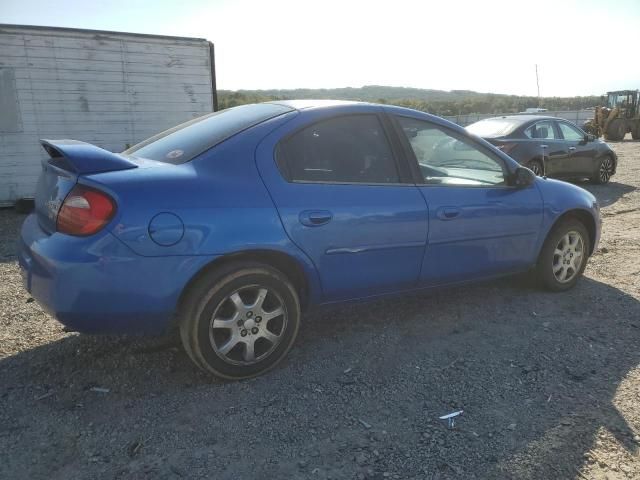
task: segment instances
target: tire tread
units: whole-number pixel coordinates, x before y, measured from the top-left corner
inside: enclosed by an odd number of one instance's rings
[[[297,335],[299,325],[300,303],[296,290],[284,273],[267,264],[256,262],[239,261],[221,266],[206,273],[194,284],[190,286],[179,308],[179,325],[180,335],[185,351],[194,364],[204,371],[226,380],[236,380],[253,377],[265,373],[275,367],[286,355],[292,346]],[[299,318],[295,322],[295,330],[290,343],[278,359],[264,369],[257,373],[244,376],[231,376],[217,370],[207,363],[198,342],[198,326],[200,317],[209,300],[228,283],[238,278],[251,274],[266,275],[274,277],[281,282],[291,293],[295,303],[295,312],[291,313]]]
[[[543,288],[550,291],[557,292],[565,291],[571,289],[577,282],[583,273],[588,261],[588,253],[590,250],[590,240],[587,228],[584,223],[575,217],[568,217],[559,221],[551,230],[546,238],[539,256],[535,271],[536,278],[539,285]],[[572,229],[579,230],[583,237],[585,253],[585,259],[579,272],[571,281],[565,284],[561,284],[556,280],[550,267],[550,261],[549,254],[553,255],[553,251],[561,236],[567,231]]]

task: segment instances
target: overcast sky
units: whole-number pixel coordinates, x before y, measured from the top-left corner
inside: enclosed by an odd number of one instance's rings
[[[93,0],[0,0],[0,23],[57,26],[208,38],[216,45],[218,87],[222,89],[323,88],[370,85],[404,86],[447,90],[464,89],[485,92],[536,95],[535,63],[539,68],[541,96],[598,95],[608,90],[640,88],[640,66],[637,55],[640,44],[640,0],[511,0],[430,1],[268,0],[183,0],[179,1]]]

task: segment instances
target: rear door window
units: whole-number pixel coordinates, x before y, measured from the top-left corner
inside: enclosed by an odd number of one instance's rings
[[[377,116],[368,114],[343,116],[318,122],[295,133],[279,144],[276,153],[278,166],[287,180],[301,182],[346,183],[353,184],[391,184],[400,182],[396,161],[382,125]]]
[[[552,140],[558,138],[556,134],[553,122],[549,121],[541,121],[534,124],[527,128],[524,132],[527,137],[533,139],[545,139]]]

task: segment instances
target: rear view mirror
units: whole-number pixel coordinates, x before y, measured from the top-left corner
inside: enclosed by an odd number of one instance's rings
[[[535,182],[536,176],[532,171],[527,168],[520,166],[515,171],[512,176],[512,185],[518,188],[525,188],[531,185]]]

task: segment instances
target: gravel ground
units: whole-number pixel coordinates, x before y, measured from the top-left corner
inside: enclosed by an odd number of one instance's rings
[[[640,201],[640,142],[613,143],[620,158],[619,172],[608,186],[582,185],[600,198],[605,222],[602,242],[576,289],[562,294],[543,293],[519,278],[322,311],[307,315],[295,348],[280,367],[263,377],[236,383],[220,383],[196,371],[179,345],[172,340],[95,337],[66,333],[23,291],[14,252],[17,232],[24,217],[7,210],[0,213],[0,479],[150,478],[268,479],[272,478],[549,479],[640,479]],[[452,430],[437,417],[459,409],[465,410]]]

